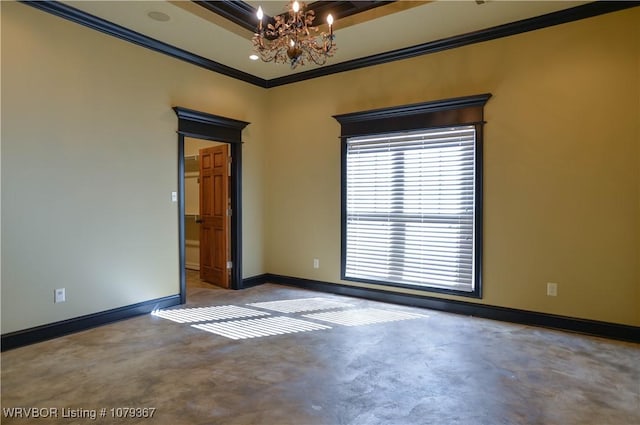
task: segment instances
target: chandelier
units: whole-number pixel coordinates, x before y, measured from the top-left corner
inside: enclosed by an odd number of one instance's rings
[[[292,69],[299,65],[304,65],[309,62],[324,66],[328,57],[332,57],[336,49],[333,31],[333,18],[330,13],[327,17],[327,22],[329,29],[329,33],[319,32],[317,27],[312,26],[315,15],[314,10],[305,10],[304,2],[291,1],[288,12],[275,16],[273,23],[268,23],[265,30],[263,26],[264,14],[261,7],[258,8],[257,15],[259,21],[258,28],[252,39],[254,49],[264,62],[289,63]]]

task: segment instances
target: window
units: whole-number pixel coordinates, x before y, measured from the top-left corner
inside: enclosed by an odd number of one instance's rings
[[[342,279],[481,297],[481,195],[483,106],[491,95],[476,96],[345,115],[335,117],[342,125],[343,178],[342,211]]]

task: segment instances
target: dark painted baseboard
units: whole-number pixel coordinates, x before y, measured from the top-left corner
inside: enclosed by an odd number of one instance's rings
[[[271,274],[261,274],[243,280],[243,287],[248,288],[267,283],[275,283],[325,292],[442,311],[528,325],[538,326],[633,342],[640,343],[640,327],[613,323],[574,318],[543,313],[425,296],[418,296],[368,288],[364,288],[307,279]],[[47,340],[151,312],[155,309],[180,305],[180,295],[173,295],[97,313],[2,335],[0,349],[4,351]]]
[[[375,289],[358,287],[279,275],[267,274],[265,278],[267,282],[299,287],[313,290],[357,297],[380,301],[425,308],[459,314],[522,324],[557,329],[613,339],[635,342],[640,342],[640,327],[556,315],[530,311],[461,301],[399,293]]]
[[[259,275],[243,279],[242,284],[243,289],[244,289],[257,286],[269,282],[269,277],[272,275],[266,274],[262,274],[260,275]]]
[[[174,295],[117,308],[101,312],[53,323],[32,328],[1,335],[1,350],[4,351],[47,340],[121,320],[148,313],[155,309],[168,307],[180,304],[180,295]]]

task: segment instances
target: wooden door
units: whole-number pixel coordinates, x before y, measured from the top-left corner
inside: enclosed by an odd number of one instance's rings
[[[200,149],[200,186],[199,190],[200,204],[200,279],[225,288],[229,288],[230,274],[230,254],[229,219],[230,212],[229,193],[229,179],[230,161],[228,145],[223,144],[209,148]]]

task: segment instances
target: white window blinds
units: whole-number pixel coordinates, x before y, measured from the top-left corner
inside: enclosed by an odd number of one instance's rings
[[[472,292],[474,288],[474,232],[476,131],[471,125],[347,138],[346,145],[346,243],[345,278]]]

